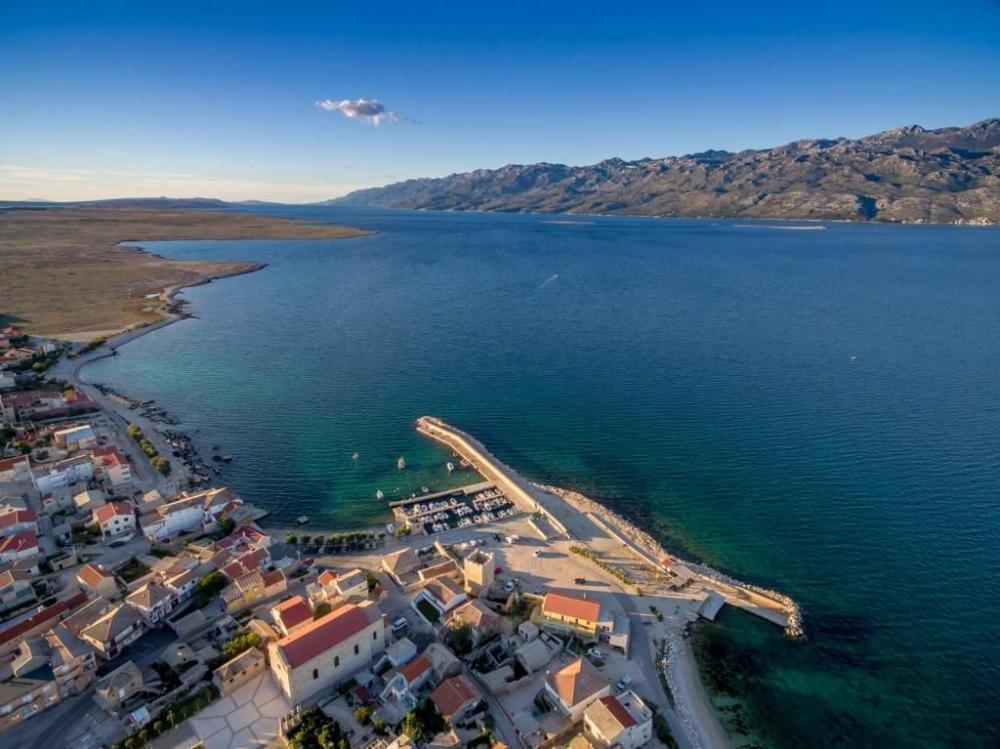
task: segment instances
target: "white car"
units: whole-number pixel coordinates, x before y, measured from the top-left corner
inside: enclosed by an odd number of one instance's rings
[[[587,655],[593,659],[598,660],[604,660],[604,654],[599,649],[595,648],[591,648],[587,650]]]
[[[616,684],[616,689],[620,692],[625,690],[631,685],[632,681],[632,677],[628,675],[624,675]]]

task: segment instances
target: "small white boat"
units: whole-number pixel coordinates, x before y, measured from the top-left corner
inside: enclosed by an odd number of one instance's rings
[[[400,456],[397,462],[397,466],[399,470],[405,469],[406,465],[405,457]]]
[[[422,486],[421,489],[422,493],[426,494],[430,491],[428,487],[424,486]]]
[[[384,494],[381,490],[377,490],[376,495],[376,499],[380,500],[384,499]]]
[[[449,473],[454,471],[454,465],[451,461],[446,464],[447,469]]]
[[[359,456],[359,454],[358,452],[354,452],[352,456],[352,460],[358,460]]]
[[[297,518],[297,523],[301,524],[305,524],[309,522],[309,520],[308,516],[302,515]]]

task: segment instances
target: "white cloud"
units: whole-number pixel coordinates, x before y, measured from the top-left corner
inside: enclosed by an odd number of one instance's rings
[[[326,111],[339,112],[349,119],[363,119],[373,126],[377,126],[384,123],[395,124],[412,121],[386,109],[382,103],[375,99],[367,100],[360,98],[356,100],[345,99],[341,100],[324,99],[316,102],[317,107]]]
[[[57,201],[96,200],[113,198],[162,196],[175,197],[207,197],[233,201],[246,200],[260,200],[282,202],[312,202],[340,196],[354,189],[356,185],[332,183],[297,183],[203,177],[186,173],[39,167],[18,165],[0,165],[0,199],[11,200],[41,199]]]

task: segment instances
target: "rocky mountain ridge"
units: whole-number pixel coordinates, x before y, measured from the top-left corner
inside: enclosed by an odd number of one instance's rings
[[[627,161],[615,157],[587,167],[545,163],[485,169],[433,179],[417,179],[354,192],[331,202],[405,209],[764,218],[818,220],[874,220],[890,222],[1000,224],[1000,118],[991,118],[968,126],[928,130],[914,124],[854,140],[845,138],[800,140],[769,149],[732,152],[711,150],[685,156]]]

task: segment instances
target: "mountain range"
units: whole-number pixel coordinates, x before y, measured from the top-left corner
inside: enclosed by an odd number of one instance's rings
[[[971,125],[928,130],[915,124],[857,139],[844,138],[801,140],[773,148],[735,152],[712,150],[677,157],[647,158],[630,162],[614,157],[588,167],[545,163],[478,170],[437,178],[416,179],[354,192],[330,202],[404,209],[763,218],[818,220],[870,220],[896,222],[1000,224],[1000,118],[990,118]]]

